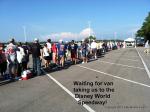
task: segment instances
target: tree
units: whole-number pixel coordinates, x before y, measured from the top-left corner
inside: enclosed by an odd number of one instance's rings
[[[136,36],[137,37],[144,37],[145,40],[150,40],[150,11],[147,17],[146,17],[144,22],[143,23],[142,27],[137,31]]]
[[[92,36],[90,36],[86,38],[85,37],[84,41],[90,43],[94,40],[96,40],[96,37]]]
[[[87,37],[91,40],[96,40],[96,37],[92,36]]]

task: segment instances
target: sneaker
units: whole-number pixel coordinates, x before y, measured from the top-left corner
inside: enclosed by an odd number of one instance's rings
[[[84,64],[84,62],[81,63]]]

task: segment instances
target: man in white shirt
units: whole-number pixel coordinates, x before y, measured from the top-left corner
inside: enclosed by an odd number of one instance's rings
[[[52,48],[51,39],[47,39],[47,44],[46,42],[49,53],[49,55],[50,59],[49,57],[50,61],[49,59],[50,63],[52,59]]]
[[[18,76],[21,76],[21,74],[23,70],[24,67],[22,66],[24,65],[23,62],[23,58],[25,58],[25,54],[24,50],[22,46],[22,43],[20,41],[18,45],[18,50],[16,51],[17,55],[18,67]]]
[[[97,59],[97,44],[94,39],[93,42],[91,44],[92,53],[94,54],[95,59]]]
[[[49,50],[46,43],[45,45],[44,43],[43,51],[43,55],[42,55],[45,61],[45,67],[46,69],[49,65],[51,59],[50,58],[49,54]]]
[[[17,63],[18,65],[17,60],[17,53],[16,53],[18,49],[16,45],[15,46],[15,42],[14,38],[11,38],[10,41],[11,42],[7,45],[6,50],[6,55],[7,53],[6,57],[7,55],[7,60],[9,64],[9,73],[12,79],[16,78],[17,80],[17,66],[18,68]]]
[[[48,50],[49,48],[49,52],[51,52],[52,45],[51,44],[51,39],[47,39],[47,44],[46,42],[47,46]]]

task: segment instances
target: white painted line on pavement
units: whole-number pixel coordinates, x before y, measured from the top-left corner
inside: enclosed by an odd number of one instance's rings
[[[120,58],[119,60],[126,60],[139,62],[139,60],[128,59],[124,58]],[[111,58],[105,57],[105,59],[113,59]]]
[[[120,58],[120,60],[124,60],[135,61],[139,62],[139,60],[129,59],[124,58]]]
[[[148,85],[134,81],[127,79],[121,77],[115,76],[114,75],[103,72],[90,68],[83,66],[79,65],[75,65],[77,66],[81,68],[82,68],[93,71],[99,73],[109,76],[119,79],[129,82],[143,86],[148,87],[150,88],[150,85]]]
[[[126,65],[117,63],[113,63],[105,61],[102,61],[98,60],[99,62],[111,64],[115,65],[122,66],[130,68],[143,69],[145,70],[145,68],[138,67]]]
[[[136,50],[144,66],[149,78],[150,78],[150,72],[147,66],[142,57],[136,47]]]
[[[46,73],[47,76],[52,80],[66,92],[78,102],[80,99],[79,98],[75,98],[75,95],[64,86],[54,78],[49,74]],[[87,110],[90,112],[95,112],[92,108],[85,104],[81,105]],[[45,71],[44,70],[44,72],[45,72]]]
[[[131,58],[131,57],[135,58],[139,58],[139,56],[122,56],[126,58]],[[115,52],[113,55],[113,53],[109,55],[112,56],[118,57],[120,56],[116,56]],[[119,53],[119,54],[123,54],[121,53]],[[109,56],[108,54],[107,56]],[[118,54],[118,53],[117,53],[117,54]]]
[[[129,57],[133,57],[138,58],[140,56],[127,56]],[[126,55],[125,57],[127,57]]]

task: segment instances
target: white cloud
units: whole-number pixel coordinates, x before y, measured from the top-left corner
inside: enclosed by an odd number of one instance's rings
[[[53,41],[57,41],[61,39],[64,40],[70,40],[74,39],[75,40],[80,39],[80,40],[89,36],[89,32],[92,36],[94,33],[95,32],[91,29],[88,28],[84,29],[79,33],[65,32],[55,33],[51,33],[53,34],[41,36],[43,40],[45,40],[49,38],[53,39],[51,40]]]
[[[87,29],[83,29],[80,33],[80,36],[83,37],[88,37],[90,33],[92,36],[94,33],[93,29],[89,28],[85,28]]]
[[[57,41],[58,40],[62,39],[63,40],[68,40],[76,38],[78,38],[78,34],[73,33],[69,32],[63,32],[59,33],[54,33],[50,35],[49,34],[49,38],[51,38]]]
[[[73,38],[77,36],[77,34],[69,32],[62,32],[61,34],[60,32],[60,37],[65,38]]]

